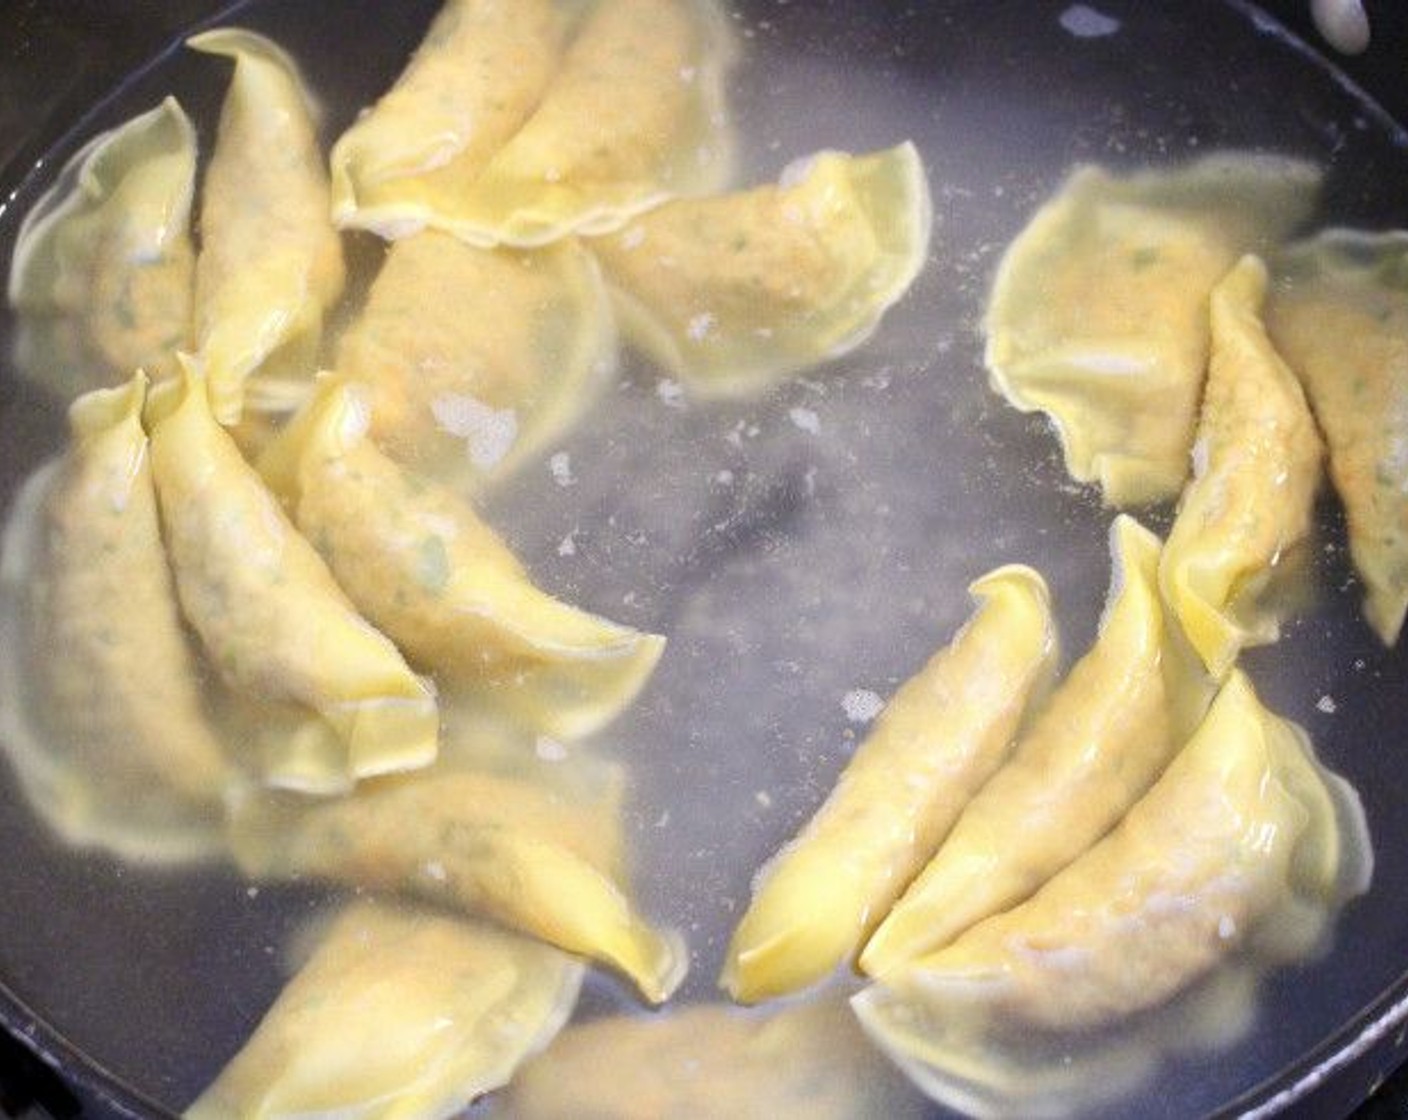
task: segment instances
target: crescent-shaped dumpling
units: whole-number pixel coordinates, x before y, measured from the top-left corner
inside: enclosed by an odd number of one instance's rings
[[[176,373],[175,351],[190,344],[195,259],[190,230],[197,155],[195,129],[178,103],[169,97],[156,107],[95,138],[68,162],[55,185],[27,214],[17,237],[8,284],[8,300],[19,313],[15,361],[20,373],[66,400],[93,389],[118,385],[139,368],[160,379]]]
[[[1260,315],[1267,288],[1267,269],[1258,257],[1247,256],[1217,285],[1211,296],[1212,353],[1193,456],[1193,478],[1185,490],[1160,563],[1160,584],[1166,603],[1210,673],[1220,679],[1232,668],[1242,647],[1275,641],[1279,633],[1278,606],[1263,593],[1281,563],[1291,558],[1311,531],[1314,499],[1321,475],[1322,445],[1300,384],[1269,341]]]
[[[907,144],[863,156],[824,151],[788,169],[779,184],[712,198],[678,200],[661,206],[618,232],[590,242],[604,268],[628,338],[702,397],[757,392],[783,375],[846,354],[871,337],[885,312],[906,293],[927,257],[933,214],[924,169],[915,146]]]
[[[1114,573],[1100,632],[1092,648],[1071,670],[1019,741],[1011,758],[971,800],[936,854],[871,937],[860,957],[861,968],[871,976],[885,976],[918,955],[943,945],[980,920],[1020,902],[1099,839],[1153,783],[1201,718],[1212,691],[1189,654],[1176,645],[1156,585],[1161,542],[1133,519],[1121,515],[1110,531]]]
[[[868,1033],[939,1100],[964,1099],[964,1083],[978,1071],[1011,1069],[1019,1087],[1025,1074],[1023,1054],[1053,1054],[1042,1038],[1067,1041],[1053,1050],[1069,1061],[1103,1029],[1165,1003],[1238,954],[1263,966],[1303,957],[1322,943],[1328,919],[1342,903],[1366,889],[1372,864],[1362,810],[1352,788],[1317,764],[1303,731],[1263,708],[1244,674],[1234,670],[1194,735],[1157,782],[1114,831],[1020,906],[980,923],[947,947],[920,957],[853,999]],[[1020,1112],[1010,1101],[996,1112]]]
[[[260,462],[266,478],[285,499],[301,532],[316,544],[339,583],[366,617],[393,639],[414,665],[433,673],[448,697],[462,693],[556,737],[574,738],[598,730],[627,706],[648,680],[664,648],[664,639],[632,630],[562,603],[534,587],[526,570],[492,529],[453,491],[408,474],[367,439],[368,405],[361,389],[329,378],[304,412],[298,415]]]
[[[732,935],[721,984],[736,1000],[751,1002],[789,993],[816,981],[851,959],[911,880],[923,868],[971,797],[1005,760],[1029,699],[1050,683],[1057,655],[1057,638],[1045,582],[1030,568],[1010,565],[987,574],[969,588],[982,605],[958,635],[897,691],[865,742],[858,748],[829,797],[801,832],[758,873],[751,904]]]
[[[713,0],[594,0],[535,113],[489,163],[480,177],[433,224],[476,245],[540,246],[573,233],[605,233],[672,196],[708,194],[723,187],[731,172],[733,146],[722,80],[735,52],[727,18]]]
[[[1267,325],[1277,348],[1301,380],[1329,447],[1329,472],[1345,508],[1351,554],[1365,589],[1364,615],[1386,646],[1396,643],[1408,608],[1408,232],[1374,234],[1332,229],[1288,249],[1276,262],[1277,280],[1267,309]]]
[[[1228,152],[1170,170],[1147,171],[1120,178],[1094,167],[1080,168],[1037,214],[1009,248],[999,268],[986,317],[986,361],[995,388],[1021,411],[1046,411],[1056,426],[1070,474],[1079,481],[1099,483],[1107,503],[1121,508],[1176,496],[1186,477],[1209,348],[1208,301],[1210,291],[1245,252],[1265,252],[1311,215],[1321,176],[1313,165],[1282,158]]]
[[[427,232],[393,244],[361,314],[340,341],[335,365],[339,373],[370,388],[373,436],[397,458],[425,474],[452,484],[500,479],[564,432],[594,400],[615,370],[615,335],[608,299],[595,262],[575,239],[532,253],[475,249],[441,233]]]
[[[203,704],[195,658],[187,644],[162,543],[148,445],[141,418],[147,380],[139,373],[124,387],[82,395],[69,409],[73,443],[63,458],[29,482],[5,531],[3,570],[4,664],[0,670],[5,728],[3,741],[32,804],[60,835],[74,844],[103,847],[129,859],[171,861],[210,854],[218,848],[221,794],[232,771]]]
[[[235,60],[234,76],[222,110],[217,142],[203,184],[200,216],[201,248],[196,267],[196,346],[207,370],[213,411],[223,425],[241,420],[249,378],[259,378],[251,403],[260,408],[287,408],[314,372],[325,313],[341,294],[345,274],[340,239],[329,218],[329,184],[317,140],[316,109],[294,62],[280,47],[260,35],[239,28],[220,28],[191,37],[188,47]]]
[[[432,912],[403,911],[382,903],[359,902],[338,915],[239,1052],[184,1114],[190,1120],[234,1120],[329,1116],[352,1120],[399,1116],[437,1120],[457,1114],[481,1095],[505,1084],[524,1059],[542,1048],[562,1027],[575,1004],[583,973],[581,965],[560,951],[521,937]]]
[[[524,1120],[561,1120],[566,1117],[620,1120],[654,1120],[689,1117],[705,1120],[866,1120],[915,1120],[924,1113],[924,1103],[866,1042],[843,1000],[823,998],[762,1015],[720,1005],[695,1005],[646,1017],[615,1016],[570,1026],[540,1055],[526,1063],[491,1116]]]
[[[373,107],[361,115],[336,143],[331,156],[332,215],[338,227],[370,230],[393,239],[438,225],[453,212],[493,155],[515,134],[537,106],[557,67],[569,22],[563,0],[448,0],[395,84]]]
[[[273,738],[263,767],[270,784],[312,792],[345,790],[357,778],[426,766],[436,757],[438,710],[431,688],[408,667],[392,643],[356,612],[316,552],[284,515],[277,500],[211,414],[204,379],[188,359],[181,382],[169,384],[150,408],[153,471],[165,538],[184,615],[199,636],[209,660],[228,687],[256,701],[284,702],[297,706],[305,718],[295,732]]]
[[[655,929],[638,914],[622,886],[620,827],[615,797],[582,804],[559,791],[510,777],[439,768],[424,774],[372,780],[345,798],[315,802],[283,795],[258,794],[237,803],[232,814],[231,847],[242,872],[256,878],[318,877],[362,888],[401,892],[472,914],[483,914],[569,951],[604,962],[631,979],[651,1003],[667,999],[684,975],[688,960],[678,934]]]

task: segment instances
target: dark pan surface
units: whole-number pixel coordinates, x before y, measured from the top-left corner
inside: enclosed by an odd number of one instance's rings
[[[1115,35],[1082,40],[1061,28],[1062,0],[979,0],[902,4],[755,0],[737,20],[744,57],[735,92],[745,182],[761,181],[817,147],[863,150],[915,138],[928,166],[938,220],[933,258],[913,291],[864,350],[750,405],[672,407],[645,363],[627,359],[619,389],[565,441],[576,485],[564,487],[533,465],[495,494],[487,511],[546,586],[623,621],[670,634],[671,647],[642,703],[604,735],[638,776],[631,810],[645,907],[686,931],[695,957],[683,998],[710,999],[725,944],[755,869],[822,798],[856,738],[839,698],[856,686],[887,695],[967,616],[966,582],[999,563],[1024,560],[1045,572],[1059,604],[1068,658],[1092,637],[1105,589],[1108,510],[1066,478],[1044,423],[1011,411],[986,388],[977,323],[1000,251],[1076,161],[1128,168],[1175,161],[1221,147],[1250,147],[1315,158],[1328,168],[1324,219],[1373,228],[1408,224],[1408,144],[1390,119],[1252,9],[1205,0],[1170,5],[1104,0],[1094,6],[1121,22]],[[311,890],[248,887],[222,868],[154,873],[62,849],[39,827],[0,766],[0,1004],[11,1024],[139,1109],[181,1109],[237,1048],[279,990],[285,938],[326,896]],[[1402,797],[1408,673],[1402,651],[1384,651],[1361,622],[1338,509],[1326,496],[1316,565],[1320,596],[1279,645],[1246,660],[1268,703],[1310,729],[1322,757],[1362,791],[1379,858],[1372,891],[1343,914],[1331,954],[1269,978],[1252,1034],[1226,1050],[1173,1062],[1119,1114],[1185,1118],[1252,1101],[1297,1078],[1408,987],[1408,797]],[[390,80],[436,6],[433,1],[283,0],[239,7],[238,21],[272,34],[300,58],[329,110],[329,136]],[[175,50],[159,58],[62,139],[33,174],[13,163],[0,188],[0,259],[8,261],[16,220],[63,159],[91,134],[175,91],[210,140],[223,79],[210,63]],[[0,499],[7,507],[24,475],[60,447],[60,413],[6,372],[0,380]],[[593,981],[584,1012],[632,1006],[615,984]],[[60,107],[35,128],[45,145],[75,120]],[[1169,510],[1144,518],[1163,530]]]

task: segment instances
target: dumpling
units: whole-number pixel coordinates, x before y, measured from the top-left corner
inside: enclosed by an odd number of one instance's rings
[[[437,768],[425,774],[372,780],[346,798],[315,802],[283,795],[253,795],[236,804],[232,815],[231,849],[243,873],[256,878],[323,878],[361,888],[404,892],[434,903],[489,917],[567,950],[605,962],[632,980],[649,1001],[659,1003],[673,992],[688,965],[684,947],[676,933],[654,929],[636,912],[622,887],[620,828],[615,800],[580,805],[560,792],[511,778]]]
[[[438,721],[436,701],[430,687],[410,670],[390,641],[358,615],[312,547],[289,522],[275,498],[211,414],[203,377],[188,359],[181,382],[171,384],[150,407],[152,464],[164,532],[182,608],[224,683],[255,700],[291,703],[302,713],[301,727],[270,737],[264,768],[266,780],[276,786],[321,793],[344,790],[357,778],[426,766],[435,758]]]
[[[615,371],[615,335],[608,301],[596,264],[574,239],[537,253],[479,250],[429,231],[393,244],[371,290],[365,309],[339,343],[335,368],[347,378],[368,384],[372,395],[372,435],[400,460],[447,483],[501,478],[564,432],[595,399]]]
[[[338,227],[370,229],[390,239],[437,224],[452,211],[498,149],[515,134],[537,106],[556,69],[569,23],[562,0],[448,0],[396,84],[340,137],[332,152],[332,214]]]
[[[975,926],[948,947],[918,958],[853,999],[870,1035],[942,1098],[948,1080],[961,1081],[972,1065],[1021,1067],[1023,1048],[1033,1048],[1045,1034],[1063,1032],[1067,1061],[1094,1031],[1163,1004],[1223,963],[1241,956],[1270,964],[1301,958],[1322,943],[1328,918],[1345,900],[1367,889],[1370,867],[1367,834],[1357,797],[1343,781],[1317,766],[1303,731],[1263,709],[1244,674],[1234,670],[1197,731],[1160,779],[1114,831],[1020,906]]]
[[[1099,483],[1107,503],[1121,507],[1174,497],[1185,481],[1209,347],[1208,296],[1214,286],[1246,251],[1266,251],[1310,216],[1322,175],[1313,165],[1281,158],[1230,153],[1209,157],[1172,170],[1147,171],[1119,179],[1093,166],[1079,169],[1033,219],[1008,250],[999,268],[986,317],[986,361],[995,388],[1020,411],[1046,411],[1055,423],[1070,474],[1079,481]]]
[[[541,1055],[526,1063],[489,1115],[523,1120],[656,1120],[688,1117],[697,1120],[854,1120],[918,1118],[926,1113],[921,1100],[866,1042],[844,1002],[835,999],[798,1005],[763,1017],[721,1005],[697,1005],[652,1016],[603,1018],[567,1028]]]
[[[733,146],[723,89],[724,74],[735,53],[727,21],[713,0],[595,0],[536,111],[446,214],[438,215],[434,225],[476,245],[541,246],[570,234],[606,233],[670,197],[711,193],[722,188],[731,174]]]
[[[920,957],[884,981],[884,987],[941,995],[952,985],[957,1002],[981,1001],[986,1009],[1044,1029],[1087,1028],[1162,1002],[1242,945],[1258,945],[1280,960],[1307,952],[1321,936],[1326,909],[1367,888],[1366,861],[1356,849],[1365,831],[1354,793],[1316,765],[1303,731],[1262,708],[1245,674],[1235,670],[1200,726],[1161,778],[1112,833],[1019,906],[977,925],[946,947]],[[1282,918],[1259,932],[1257,925],[1275,912]]]
[[[369,620],[393,640],[413,664],[434,673],[446,693],[466,693],[554,736],[573,738],[598,730],[623,710],[646,683],[663,651],[664,641],[573,608],[540,591],[501,539],[452,491],[407,474],[366,438],[369,410],[361,390],[330,378],[261,460],[266,479],[286,499],[301,532],[316,545],[341,586]]]
[[[27,215],[17,237],[8,284],[8,300],[19,313],[15,365],[22,374],[67,400],[93,389],[121,384],[139,367],[158,379],[175,373],[175,351],[190,344],[194,261],[190,224],[198,152],[194,129],[178,102],[168,97],[158,107],[98,136],[69,161],[56,184]]]
[[[432,1120],[457,1114],[479,1096],[506,1083],[523,1060],[540,1049],[559,1031],[576,1003],[583,967],[562,952],[530,940],[457,919],[366,902],[352,905],[335,919],[241,1050],[184,1114],[191,1120],[233,1120],[331,1116],[352,1120],[412,1116]]]
[[[196,343],[207,372],[214,415],[227,426],[241,419],[248,379],[259,378],[250,402],[260,408],[285,409],[296,403],[315,368],[324,315],[340,296],[345,278],[341,244],[329,217],[329,186],[316,136],[316,109],[293,61],[274,42],[237,27],[199,33],[187,41],[191,48],[235,60],[234,77],[222,111],[218,140],[204,180],[200,218],[202,245],[196,268]]]
[[[621,231],[590,243],[604,267],[629,338],[699,395],[710,396],[755,392],[787,373],[843,355],[868,340],[885,312],[905,293],[927,258],[933,214],[924,170],[915,146],[908,144],[860,157],[825,151],[786,170],[779,184],[715,198],[676,200],[645,215]]]
[[[1346,511],[1351,553],[1366,590],[1364,614],[1386,646],[1396,643],[1408,606],[1408,436],[1408,232],[1372,234],[1332,229],[1290,248],[1276,262],[1277,280],[1267,311],[1267,325],[1275,345],[1300,378],[1329,446],[1329,470]]]
[[[3,566],[5,618],[3,689],[6,733],[2,738],[35,809],[72,844],[100,846],[130,859],[170,861],[212,854],[218,849],[221,793],[230,774],[222,744],[208,721],[162,545],[142,410],[147,380],[139,373],[124,387],[82,395],[69,409],[73,443],[64,458],[29,482],[6,531]]]
[[[1266,596],[1267,584],[1311,532],[1314,498],[1320,479],[1323,448],[1300,385],[1270,343],[1260,315],[1267,289],[1267,269],[1258,257],[1247,256],[1218,284],[1211,296],[1212,354],[1193,456],[1194,476],[1184,493],[1160,563],[1160,584],[1166,603],[1211,674],[1220,679],[1232,668],[1242,647],[1275,641],[1279,633],[1278,609]]]
[[[920,954],[943,945],[981,919],[1020,902],[1099,839],[1151,785],[1199,721],[1211,694],[1206,682],[1170,632],[1157,588],[1160,541],[1128,516],[1115,520],[1111,537],[1114,570],[1110,595],[1096,642],[1071,671],[1019,741],[1011,758],[969,803],[936,854],[874,933],[859,960],[868,975],[884,977]]]
[[[986,575],[969,588],[982,606],[952,642],[899,689],[825,802],[798,837],[785,846],[756,877],[752,903],[733,934],[721,983],[733,997],[747,1003],[788,993],[818,980],[852,957],[931,855],[971,797],[1004,761],[1030,698],[1050,683],[1057,655],[1057,639],[1045,582],[1030,568],[1009,565]]]

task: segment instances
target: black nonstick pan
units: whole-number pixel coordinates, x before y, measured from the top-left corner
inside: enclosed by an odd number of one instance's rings
[[[1224,147],[1306,156],[1327,169],[1320,224],[1408,227],[1408,13],[1393,0],[1367,5],[1371,40],[1362,56],[1340,56],[1319,36],[1306,3],[1123,0],[736,0],[730,5],[743,58],[733,80],[743,181],[760,182],[816,148],[873,149],[913,138],[927,166],[937,220],[932,256],[914,288],[866,347],[750,403],[704,404],[679,399],[644,359],[626,358],[617,388],[557,449],[570,456],[571,486],[534,463],[490,494],[485,510],[545,585],[618,620],[669,635],[671,647],[642,701],[603,736],[635,776],[629,815],[644,906],[687,933],[694,966],[680,999],[712,999],[724,947],[755,870],[823,797],[862,729],[840,701],[858,690],[888,696],[966,617],[965,584],[997,564],[1022,561],[1042,569],[1056,596],[1069,657],[1093,636],[1106,585],[1108,509],[1067,478],[1045,424],[1012,411],[986,387],[978,325],[996,260],[1033,210],[1080,161],[1126,169],[1171,163]],[[73,1095],[46,1098],[53,1109],[147,1116],[181,1111],[234,1053],[280,989],[286,941],[331,896],[315,888],[252,888],[224,866],[155,872],[69,849],[45,832],[0,764],[0,1021],[17,1043],[0,1047],[0,1102],[18,1108],[21,1055],[34,1055]],[[1343,912],[1328,954],[1266,978],[1252,1029],[1239,1042],[1167,1060],[1150,1081],[1101,1116],[1348,1115],[1403,1057],[1408,1026],[1408,760],[1408,658],[1380,645],[1362,621],[1340,513],[1330,493],[1323,495],[1314,566],[1317,593],[1277,646],[1248,655],[1246,666],[1270,705],[1308,728],[1322,757],[1360,790],[1378,858],[1370,891]],[[210,143],[225,74],[179,46],[197,25],[236,21],[274,36],[298,58],[325,105],[330,138],[389,83],[436,8],[435,0],[261,0],[242,4],[11,0],[0,12],[0,259],[8,263],[18,221],[69,155],[96,132],[176,92]],[[25,477],[63,445],[62,411],[7,368],[11,319],[0,309],[0,508],[8,508]],[[629,1009],[629,993],[603,977],[588,983],[584,1014]],[[1162,531],[1172,511],[1157,507],[1140,515]]]

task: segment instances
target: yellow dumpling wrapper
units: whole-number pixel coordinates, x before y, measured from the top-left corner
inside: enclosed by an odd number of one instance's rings
[[[630,629],[562,603],[534,586],[526,570],[498,536],[455,492],[407,473],[366,438],[370,414],[365,392],[329,378],[308,408],[295,419],[260,461],[266,480],[284,497],[302,534],[316,544],[341,586],[366,617],[393,640],[412,663],[433,673],[447,694],[464,692],[552,735],[571,739],[596,731],[620,713],[645,685],[664,649],[664,639]]]
[[[1211,295],[1212,355],[1193,455],[1193,477],[1184,493],[1160,563],[1160,583],[1165,601],[1210,673],[1220,679],[1232,668],[1242,647],[1275,641],[1279,634],[1279,609],[1266,593],[1269,580],[1310,534],[1324,451],[1301,386],[1268,340],[1261,313],[1267,290],[1267,269],[1259,258],[1247,256],[1220,282]]]
[[[669,997],[682,978],[688,962],[682,942],[674,932],[657,930],[636,912],[622,885],[620,826],[615,798],[584,804],[558,790],[512,778],[438,768],[425,774],[373,780],[343,799],[313,802],[284,795],[255,795],[234,806],[230,847],[242,871],[253,878],[322,878],[362,888],[403,892],[436,904],[486,916],[564,949],[608,964],[633,981],[647,1000],[658,1003]]]
[[[970,799],[1006,758],[1030,698],[1050,684],[1059,650],[1046,584],[1033,569],[1014,565],[992,571],[969,588],[982,605],[953,641],[899,689],[842,774],[829,797],[797,837],[757,874],[751,903],[733,934],[720,984],[735,998],[747,1003],[788,993],[821,979],[852,958],[914,876],[923,868]]]
[[[346,378],[366,384],[371,391],[372,435],[400,461],[449,484],[501,478],[561,435],[590,406],[615,371],[616,339],[608,299],[595,261],[574,239],[535,253],[479,250],[439,233],[428,232],[394,243],[372,287],[365,309],[340,341],[335,368]]]
[[[1246,252],[1266,252],[1310,216],[1322,177],[1317,167],[1297,160],[1227,152],[1170,170],[1144,171],[1120,179],[1094,166],[1078,169],[1013,242],[999,267],[986,316],[986,361],[994,387],[1018,410],[1047,412],[1056,427],[1071,477],[1100,485],[1107,504],[1123,507],[1172,498],[1186,479],[1209,349],[1208,298],[1213,287]]]
[[[1408,433],[1408,232],[1371,234],[1337,228],[1289,248],[1277,262],[1277,281],[1267,309],[1267,326],[1277,348],[1300,379],[1329,447],[1329,472],[1345,508],[1351,554],[1365,589],[1364,615],[1386,646],[1396,643],[1408,608]]]
[[[328,180],[317,140],[317,110],[293,60],[271,40],[239,28],[222,28],[195,35],[186,44],[196,50],[234,59],[234,76],[222,110],[218,138],[203,184],[200,218],[201,248],[196,267],[196,345],[207,371],[213,411],[223,425],[240,421],[248,391],[257,410],[286,410],[298,401],[315,370],[325,314],[343,292],[344,267],[340,238],[330,221]]]
[[[697,1005],[645,1017],[610,1017],[568,1027],[541,1055],[527,1062],[488,1115],[513,1120],[655,1120],[688,1117],[698,1120],[872,1120],[915,1120],[924,1114],[924,1103],[867,1043],[844,1002],[833,999],[797,1005],[765,1016],[719,1005]]]
[[[190,229],[198,145],[192,124],[173,97],[154,108],[95,138],[69,161],[56,184],[26,216],[17,237],[8,284],[8,300],[19,314],[15,363],[21,374],[67,400],[93,389],[118,385],[140,368],[159,378],[175,374],[175,350],[190,345],[195,258]]]
[[[335,792],[364,777],[426,766],[436,757],[438,714],[433,690],[408,667],[392,643],[357,613],[311,545],[299,534],[259,476],[211,414],[205,383],[194,363],[187,361],[182,380],[154,399],[150,410],[152,463],[165,538],[183,611],[220,677],[232,690],[255,700],[293,704],[305,715],[301,727],[270,740],[263,770],[269,784],[309,792]]]
[[[404,911],[379,903],[356,903],[336,918],[319,940],[311,956],[284,989],[243,1048],[184,1114],[191,1120],[272,1120],[335,1115],[346,1120],[403,1117],[437,1120],[457,1114],[478,1097],[505,1084],[522,1061],[548,1043],[569,1017],[581,985],[582,965],[556,949],[508,933],[427,912]]]
[[[1021,1087],[1022,1048],[1044,1033],[1087,1032],[1121,1023],[1136,1013],[1160,1006],[1238,955],[1269,964],[1299,959],[1318,948],[1334,910],[1367,888],[1372,862],[1362,809],[1351,787],[1317,765],[1304,732],[1263,708],[1244,674],[1234,670],[1196,732],[1154,786],[1110,834],[1021,905],[972,928],[949,946],[915,960],[852,1000],[870,1035],[940,1101],[963,1101],[963,1083],[976,1070],[1012,1068]],[[1010,1102],[989,1112],[1021,1114]]]
[[[336,143],[331,156],[332,215],[338,227],[369,229],[389,239],[439,226],[443,216],[451,214],[492,157],[518,131],[537,106],[558,65],[569,23],[561,0],[448,0],[395,84],[373,107],[361,115]]]
[[[140,420],[147,381],[140,373],[122,388],[92,391],[75,401],[69,411],[73,443],[63,458],[33,477],[22,491],[5,532],[0,591],[4,746],[36,811],[70,844],[102,847],[126,859],[171,862],[213,855],[219,850],[220,799],[230,772],[221,741],[209,722],[163,549],[147,439]]]
[[[580,25],[536,111],[490,162],[471,188],[453,200],[451,209],[437,215],[433,225],[475,245],[540,246],[574,233],[606,233],[671,197],[706,194],[722,189],[732,172],[733,141],[723,82],[735,52],[727,18],[713,0],[596,0]]]
[[[1103,836],[1153,783],[1198,723],[1211,697],[1210,685],[1187,651],[1179,647],[1160,600],[1157,578],[1161,541],[1131,518],[1121,515],[1111,529],[1112,587],[1095,643],[1067,675],[1021,737],[1011,757],[969,803],[934,856],[878,928],[859,958],[863,971],[882,978],[922,953],[942,946],[979,920],[1019,903]]]
[[[605,271],[628,338],[702,397],[757,392],[781,376],[851,352],[873,334],[885,312],[906,293],[927,257],[932,226],[932,206],[923,164],[911,143],[864,156],[823,151],[785,171],[779,184],[712,198],[673,200],[619,231],[590,243]]]

